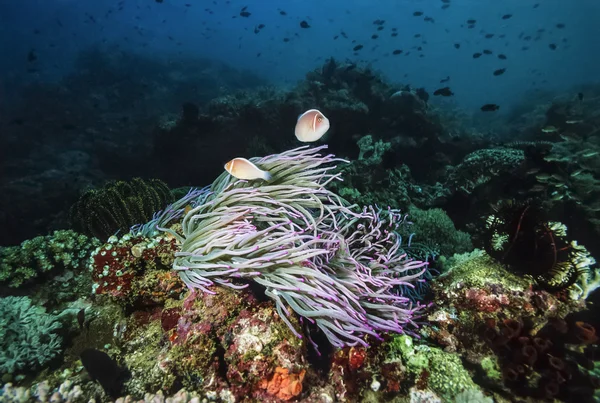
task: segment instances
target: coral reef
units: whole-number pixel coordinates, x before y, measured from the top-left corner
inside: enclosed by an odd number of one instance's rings
[[[451,259],[449,271],[439,278],[432,288],[438,307],[427,316],[432,326],[423,330],[428,337],[445,346],[445,350],[462,354],[474,374],[473,380],[505,398],[515,393],[537,399],[563,398],[567,395],[581,395],[584,400],[594,393],[594,377],[580,366],[589,368],[591,364],[582,362],[582,354],[593,361],[597,342],[594,327],[572,316],[584,312],[586,302],[531,288],[534,280],[524,278],[508,271],[484,253],[478,251]],[[554,366],[566,362],[576,362],[581,363],[569,369],[569,375],[563,374],[564,381],[557,380]],[[551,387],[548,379],[553,379]]]
[[[163,182],[135,179],[86,194],[71,210],[77,228],[91,237],[66,230],[0,249],[0,280],[3,291],[21,296],[1,299],[0,367],[3,377],[2,401],[106,401],[110,398],[82,354],[87,351],[106,358],[106,377],[124,384],[118,402],[148,401],[301,402],[363,401],[539,401],[598,400],[599,380],[597,302],[600,271],[593,262],[598,250],[598,96],[565,97],[515,110],[503,116],[467,116],[457,107],[436,102],[425,90],[390,83],[369,67],[330,59],[291,88],[257,87],[265,82],[209,61],[172,60],[168,65],[122,51],[114,53],[95,49],[76,61],[77,72],[54,84],[30,84],[0,122],[0,226],[0,242],[12,245],[67,224],[67,213],[80,191],[116,178],[156,177],[174,186],[214,183],[208,188],[179,190],[175,198]],[[324,148],[302,148],[260,158],[251,158],[295,148],[292,129],[299,112],[318,107],[333,123],[324,139],[334,153],[350,162],[319,154]],[[240,182],[221,172],[224,160],[244,155],[274,175],[271,182]],[[460,255],[474,246],[486,249]],[[435,269],[424,271],[427,259]]]

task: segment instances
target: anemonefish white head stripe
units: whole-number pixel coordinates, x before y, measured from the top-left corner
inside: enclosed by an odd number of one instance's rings
[[[261,170],[254,164],[250,161],[244,158],[234,158],[225,164],[224,168],[227,172],[233,176],[238,179],[249,180],[262,179],[267,181],[271,179],[271,174],[267,171]]]
[[[302,142],[313,142],[319,139],[327,132],[330,127],[329,121],[318,109],[310,109],[299,116],[295,129],[295,134],[298,140]]]

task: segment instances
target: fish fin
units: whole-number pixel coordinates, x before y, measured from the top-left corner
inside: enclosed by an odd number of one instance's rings
[[[263,178],[265,181],[269,181],[273,178],[272,177],[271,173],[267,171],[263,171]]]

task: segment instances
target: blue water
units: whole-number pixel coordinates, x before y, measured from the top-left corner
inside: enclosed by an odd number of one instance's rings
[[[77,54],[93,45],[101,44],[165,59],[176,58],[180,55],[213,58],[253,71],[279,85],[292,85],[330,57],[370,65],[391,80],[432,91],[448,84],[456,95],[450,102],[475,111],[482,103],[498,103],[504,112],[530,91],[557,91],[600,80],[597,67],[600,62],[600,2],[593,0],[518,0],[496,1],[453,0],[445,10],[441,1],[380,0],[376,1],[356,0],[225,1],[165,0],[161,3],[151,1],[1,0],[0,6],[0,75],[2,82],[56,80],[70,72]],[[37,56],[36,73],[27,73],[27,55],[33,48]],[[471,55],[484,49],[492,50],[493,54],[474,59]],[[377,19],[386,20],[380,32],[372,22]],[[467,28],[466,19],[477,20],[474,29]],[[492,71],[506,67],[506,74],[494,76]],[[365,47],[355,55],[352,48],[360,43]],[[245,18],[239,15],[244,6],[251,15]],[[333,38],[343,30],[349,38]],[[300,28],[301,20],[307,21],[311,28]],[[396,48],[405,52],[397,56],[390,55]],[[498,60],[497,53],[506,54],[507,60]],[[447,84],[440,85],[439,80],[451,76]],[[266,26],[257,33],[253,32],[260,23]],[[398,37],[391,37],[392,28],[397,28]],[[421,17],[412,16],[415,11],[424,12]],[[510,19],[501,19],[504,14],[513,14]],[[551,43],[558,45],[555,51],[549,48]],[[487,33],[495,34],[493,38],[485,39]],[[560,23],[566,25],[562,30],[555,26]],[[435,22],[423,21],[429,15]],[[455,49],[454,43],[461,43],[460,49]],[[422,46],[421,53],[413,48]]]

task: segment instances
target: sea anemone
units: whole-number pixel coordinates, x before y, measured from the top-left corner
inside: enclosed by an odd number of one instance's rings
[[[414,287],[413,283],[424,274],[428,263],[410,259],[402,252],[400,238],[394,230],[407,217],[396,210],[351,205],[326,188],[327,184],[339,178],[339,174],[333,174],[334,162],[341,160],[319,154],[326,146],[314,148],[303,147],[259,159],[253,157],[252,162],[272,174],[272,181],[256,183],[238,180],[225,173],[214,182],[208,194],[182,220],[182,235],[167,229],[181,242],[181,250],[176,255],[174,268],[189,287],[212,293],[211,286],[217,285],[240,289],[248,286],[248,281],[253,281],[265,287],[265,294],[275,301],[278,314],[298,337],[303,337],[289,319],[291,309],[309,322],[317,325],[335,347],[368,345],[363,336],[368,335],[379,338],[381,332],[406,332],[406,325],[415,325],[414,319],[424,306],[413,304],[407,296],[396,291],[399,286]]]

